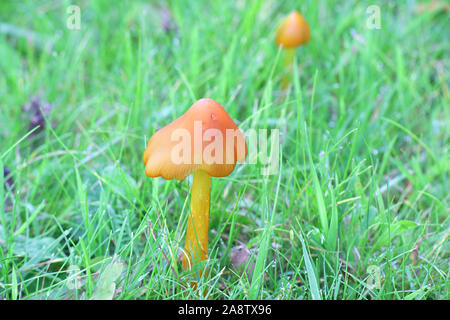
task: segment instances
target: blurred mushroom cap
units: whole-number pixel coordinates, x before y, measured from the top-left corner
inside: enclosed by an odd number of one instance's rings
[[[300,45],[305,44],[310,40],[310,33],[308,24],[301,14],[297,11],[293,11],[281,22],[276,31],[276,41],[277,45],[281,45],[285,48],[294,48]]]

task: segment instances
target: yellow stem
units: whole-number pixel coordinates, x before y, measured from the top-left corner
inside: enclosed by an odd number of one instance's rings
[[[210,198],[211,177],[204,171],[200,169],[194,172],[191,196],[191,208],[188,221],[185,244],[185,253],[182,262],[184,270],[188,270],[193,264],[207,259],[208,249],[209,210]]]
[[[287,89],[291,81],[292,75],[291,76],[292,70],[292,65],[294,60],[295,52],[296,52],[295,48],[291,48],[289,49],[285,49],[284,66],[286,70],[286,71],[282,79],[282,89],[283,91]]]

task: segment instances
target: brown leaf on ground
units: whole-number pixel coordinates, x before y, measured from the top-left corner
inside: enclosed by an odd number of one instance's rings
[[[410,254],[410,261],[414,264],[416,264],[418,261],[420,250],[420,246],[424,239],[422,238],[420,238],[416,243],[414,246],[414,247]]]
[[[249,280],[251,279],[255,265],[256,255],[251,252],[244,244],[239,244],[241,245],[236,246],[231,249],[231,254],[230,258],[231,260],[231,264],[239,273],[241,276],[245,271]]]
[[[12,177],[11,173],[8,167],[4,166],[3,169],[4,183],[7,188],[12,188],[14,181]]]
[[[175,32],[179,29],[171,14],[169,8],[165,7],[163,7],[160,11],[161,26],[166,33],[170,33]]]
[[[29,102],[24,105],[23,109],[28,118],[30,123],[28,129],[28,130],[32,130],[38,126],[40,127],[29,135],[30,138],[35,136],[45,128],[46,124],[45,118],[50,114],[51,108],[51,104],[47,102],[43,102],[37,97],[32,97]],[[51,125],[54,127],[54,124]]]

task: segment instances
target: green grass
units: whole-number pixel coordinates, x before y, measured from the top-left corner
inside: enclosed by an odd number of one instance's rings
[[[4,187],[4,178],[0,173],[0,299],[85,299],[89,298],[146,299],[449,299],[449,225],[448,210],[449,136],[448,53],[450,28],[448,15],[440,11],[416,13],[417,1],[274,1],[198,1],[176,0],[167,3],[146,1],[42,1],[1,1],[0,6],[0,167],[8,166],[14,180],[13,190]],[[198,292],[183,285],[198,273],[183,271],[177,257],[183,244],[189,206],[191,177],[182,182],[146,178],[141,158],[147,141],[156,130],[183,114],[194,101],[204,96],[217,100],[244,131],[251,128],[280,129],[282,146],[279,173],[267,176],[261,174],[262,165],[239,165],[229,177],[212,179],[209,274],[198,280]],[[282,16],[294,9],[299,10],[311,26],[311,42],[297,50],[291,90],[284,99],[279,86],[283,75],[282,54],[274,44],[274,31]],[[21,108],[34,95],[53,106],[44,130],[35,135],[29,132],[30,115]],[[230,266],[230,249],[241,242],[253,249],[254,274],[241,276]],[[67,7],[73,3],[81,6],[81,31],[66,28]],[[366,28],[366,8],[373,3],[381,7],[381,30]],[[164,12],[169,12],[177,29],[167,33],[160,23]]]

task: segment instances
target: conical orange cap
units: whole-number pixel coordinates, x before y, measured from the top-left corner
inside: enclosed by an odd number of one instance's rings
[[[277,29],[276,34],[276,41],[277,45],[281,45],[285,48],[294,48],[300,45],[305,44],[310,40],[310,34],[309,27],[306,21],[299,12],[293,11],[281,22]]]
[[[210,176],[217,177],[227,176],[233,171],[237,161],[243,162],[247,154],[247,145],[241,132],[222,106],[213,99],[204,98],[197,101],[190,107],[186,113],[155,133],[150,139],[143,156],[146,176],[155,177],[161,176],[165,179],[175,179],[182,180],[195,171],[201,169],[207,172]]]

